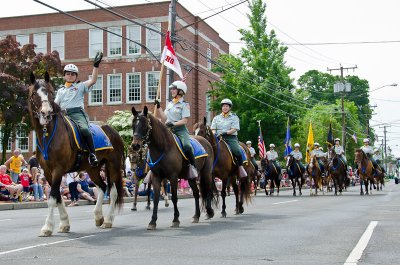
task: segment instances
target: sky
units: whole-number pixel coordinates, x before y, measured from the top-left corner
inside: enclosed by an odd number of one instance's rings
[[[387,145],[392,149],[395,156],[400,158],[400,114],[397,110],[400,100],[400,17],[398,13],[400,9],[400,0],[338,0],[334,1],[320,0],[266,0],[267,8],[267,30],[275,29],[279,40],[288,45],[289,49],[286,55],[287,64],[296,69],[292,75],[295,80],[307,71],[314,69],[324,72],[329,68],[350,67],[357,66],[356,70],[343,73],[358,76],[369,81],[370,89],[370,104],[374,112],[370,125],[375,129],[379,142],[374,144],[378,148],[384,135],[382,126],[391,126],[386,128]],[[248,28],[248,21],[245,14],[249,13],[248,3],[243,3],[206,20],[206,22],[216,30],[224,40],[230,43],[231,53],[237,54],[243,45],[240,40],[239,28]],[[179,0],[177,1],[194,14],[204,18],[227,8],[232,4],[242,2],[238,0]],[[54,11],[31,0],[4,1],[0,10],[0,17],[47,13]],[[41,0],[64,11],[92,8],[92,6],[81,0],[60,1],[56,0]],[[101,0],[112,6],[129,4],[158,2],[155,0]],[[389,86],[392,84],[399,84],[399,86]],[[321,45],[305,45],[307,44],[323,44]],[[336,71],[331,74],[340,74]]]

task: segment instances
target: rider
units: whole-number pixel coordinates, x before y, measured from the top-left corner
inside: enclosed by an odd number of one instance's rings
[[[258,166],[255,159],[255,153],[256,155],[255,149],[251,146],[252,142],[251,141],[247,141],[246,143],[247,147],[249,150],[251,157],[251,162],[255,168],[256,170],[257,172],[258,170]]]
[[[376,148],[375,150],[374,148],[374,152],[373,159],[375,159],[375,160],[379,166],[380,170],[384,173],[385,173],[385,171],[383,167],[382,168],[381,163],[380,158],[381,160],[380,150]]]
[[[367,156],[371,161],[373,165],[374,175],[377,175],[379,170],[378,164],[377,163],[373,157],[373,149],[370,145],[369,147],[369,139],[365,138],[363,141],[364,145],[360,148]]]
[[[340,140],[341,139],[337,138],[335,140],[334,150],[337,155],[338,155],[339,159],[343,162],[345,169],[346,173],[347,171],[347,160],[344,154],[344,150],[342,146],[340,144]]]
[[[305,171],[305,168],[301,161],[303,157],[301,151],[298,149],[300,148],[300,144],[299,143],[295,143],[294,146],[295,150],[294,150],[289,154],[294,157],[293,158],[297,160],[299,166],[302,173],[306,172]],[[289,173],[291,173],[290,170],[289,168]]]
[[[214,117],[212,121],[211,128],[214,134],[222,137],[229,146],[231,150],[237,161],[239,172],[239,176],[243,178],[247,177],[247,174],[242,165],[243,161],[241,153],[237,136],[237,133],[240,129],[240,124],[239,117],[235,114],[231,112],[232,105],[232,101],[227,98],[221,101],[221,105],[222,113]]]
[[[81,135],[87,146],[89,153],[89,163],[94,167],[98,166],[98,161],[95,153],[95,149],[92,134],[89,129],[89,120],[88,116],[84,110],[84,94],[90,92],[90,88],[96,83],[98,75],[98,68],[103,56],[103,52],[98,52],[94,59],[92,75],[90,79],[84,82],[77,82],[77,79],[79,71],[77,66],[73,64],[67,64],[64,68],[64,74],[65,84],[61,86],[57,93],[55,100],[55,103],[59,105],[62,110],[75,122],[79,129]]]
[[[192,146],[191,147],[189,133],[186,125],[190,116],[190,107],[189,103],[184,101],[183,97],[187,92],[187,85],[182,81],[174,81],[169,87],[171,92],[172,100],[167,105],[165,111],[163,111],[159,104],[159,103],[156,99],[156,104],[162,121],[165,122],[165,125],[172,130],[173,133],[176,134],[182,143],[182,148],[185,155],[188,159],[190,164],[189,174],[188,179],[194,179],[198,177],[198,172],[195,163],[195,158]]]
[[[321,148],[318,142],[315,142],[314,144],[314,148],[311,152],[312,157],[313,156],[316,156],[317,161],[322,173],[325,173],[325,169],[324,164],[321,158],[328,156],[326,155],[328,154],[324,153],[322,147]]]
[[[269,146],[270,148],[270,149],[266,154],[266,156],[269,162],[272,162],[277,172],[280,172],[281,168],[280,167],[277,163],[278,153],[274,150],[275,146],[272,142]],[[267,175],[269,175],[269,173],[267,170]]]

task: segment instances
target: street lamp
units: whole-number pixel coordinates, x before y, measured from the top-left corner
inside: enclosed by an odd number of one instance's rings
[[[385,85],[382,86],[369,91],[370,92],[378,90],[382,88],[391,86],[394,87],[398,86],[398,84],[397,83],[394,83]]]

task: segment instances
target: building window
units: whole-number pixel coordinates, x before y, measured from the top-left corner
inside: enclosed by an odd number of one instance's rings
[[[146,29],[146,45],[150,51],[151,51],[154,53],[161,53],[161,34],[148,29]],[[155,30],[160,31],[161,25],[160,23],[156,23],[154,24],[147,24],[146,26]]]
[[[98,51],[103,52],[103,31],[98,29],[90,29],[89,32],[89,57],[93,59]]]
[[[108,104],[115,104],[122,103],[122,75],[120,74],[109,74],[108,77],[108,84],[107,88],[108,100]]]
[[[139,73],[128,73],[127,76],[126,80],[127,84],[126,88],[127,98],[127,103],[137,103],[141,101],[141,74]]]
[[[51,35],[51,51],[52,51],[56,50],[59,54],[60,61],[65,59],[64,54],[64,48],[65,44],[64,39],[64,32],[52,32]]]
[[[91,88],[89,94],[89,98],[88,105],[92,106],[95,105],[102,105],[103,103],[103,76],[99,74],[96,82]],[[91,79],[91,77],[93,76],[89,75],[89,79]]]
[[[146,75],[146,101],[151,101],[151,102],[155,100],[157,94],[157,90],[159,81],[160,72],[147,72]]]
[[[210,70],[211,70],[212,65],[211,61],[212,57],[211,49],[209,48],[207,48],[207,69]]]
[[[29,44],[29,35],[16,35],[16,41],[19,42],[21,47],[25,46],[23,45]]]
[[[25,151],[29,151],[29,141],[28,134],[25,130],[21,129],[17,129],[16,138],[16,149],[19,149],[24,152]]]
[[[127,46],[127,55],[136,55],[141,53],[141,46],[136,43],[135,43],[129,40],[135,41],[139,43],[141,43],[141,27],[139,26],[128,26],[126,27],[127,33],[127,39],[128,37],[127,43],[126,48]]]
[[[108,33],[108,56],[121,56],[122,54],[122,38],[120,37],[122,35],[122,31],[121,28],[108,28],[109,31],[119,35],[118,36],[113,34],[112,33]]]
[[[40,33],[38,34],[34,34],[33,37],[33,41],[36,46],[35,48],[35,52],[36,54],[40,53],[47,54],[47,33]]]
[[[12,146],[12,141],[11,137],[10,137],[7,144],[6,152],[11,152]],[[0,131],[0,151],[4,150],[3,149],[2,142],[3,137],[3,133],[1,129]]]

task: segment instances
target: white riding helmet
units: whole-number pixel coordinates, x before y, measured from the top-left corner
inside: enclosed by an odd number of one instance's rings
[[[274,144],[270,144],[269,147],[271,148],[275,148],[275,145]]]
[[[369,143],[369,139],[365,138],[363,141],[363,143]]]
[[[374,152],[377,153],[378,152],[379,154],[379,149],[374,149]]]
[[[299,143],[295,143],[294,145],[295,149],[296,147],[300,147],[300,144]]]
[[[79,72],[78,67],[76,65],[72,64],[67,64],[64,68],[64,75],[66,71],[67,72],[72,72],[78,74]]]
[[[227,98],[226,98],[221,101],[221,106],[224,104],[228,104],[231,108],[232,106],[233,105],[231,100]]]
[[[319,147],[319,150],[323,151],[323,147]]]
[[[340,142],[340,138],[335,138],[334,142],[335,140],[335,142],[338,141]]]
[[[182,90],[184,93],[185,95],[187,92],[187,86],[184,82],[177,80],[179,81],[175,81],[169,86],[170,90],[172,88],[177,88],[178,90]]]
[[[315,141],[314,146],[320,146],[318,142],[316,142]]]
[[[251,144],[253,143],[251,141],[247,141],[246,144],[246,145]]]

